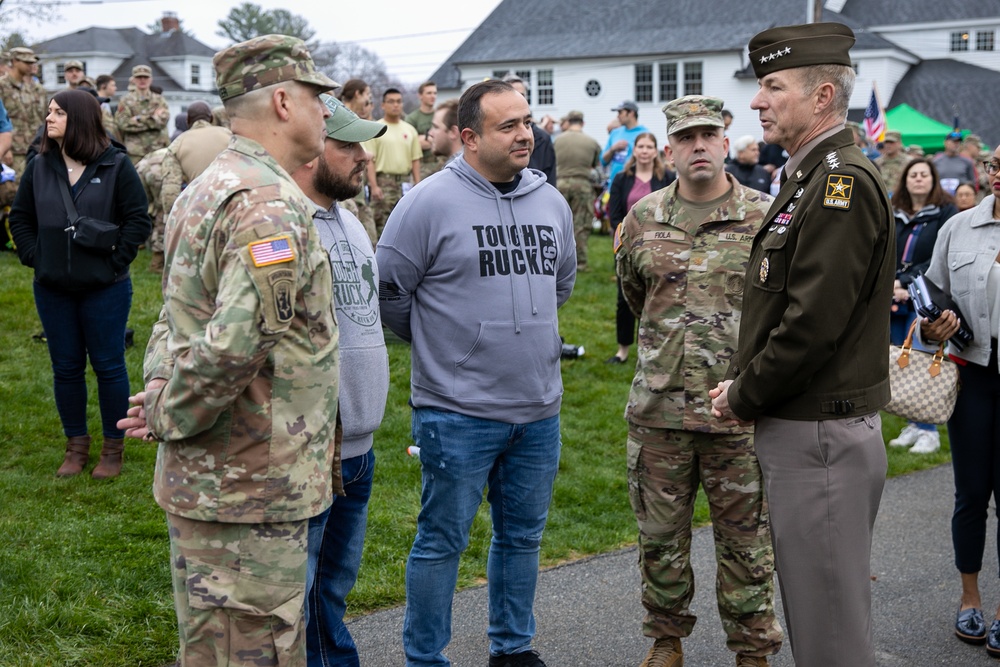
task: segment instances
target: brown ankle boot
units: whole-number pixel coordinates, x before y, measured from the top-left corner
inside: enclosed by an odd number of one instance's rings
[[[69,437],[66,444],[66,451],[64,460],[57,472],[57,476],[64,477],[73,476],[79,474],[83,469],[88,461],[91,439],[89,435]]]
[[[92,478],[97,479],[103,479],[117,476],[121,473],[124,444],[124,439],[105,438],[103,444],[99,463],[92,472]]]

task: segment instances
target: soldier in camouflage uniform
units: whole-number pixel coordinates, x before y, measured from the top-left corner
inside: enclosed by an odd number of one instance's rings
[[[218,90],[233,121],[234,136],[227,150],[178,199],[168,221],[163,312],[151,335],[145,362],[146,388],[122,423],[130,434],[160,441],[153,486],[155,499],[167,514],[181,665],[306,665],[304,611],[309,519],[330,507],[333,493],[341,493],[335,432],[338,392],[338,332],[332,299],[332,270],[311,218],[314,208],[288,174],[321,153],[327,110],[317,95],[338,85],[317,70],[302,40],[269,34],[230,47],[214,56]]]
[[[152,230],[148,243],[152,253],[150,271],[157,273],[162,272],[164,265],[164,250],[163,246],[164,230],[164,212],[161,202],[161,195],[163,180],[162,165],[168,149],[162,148],[148,154],[136,165],[136,169],[144,188],[148,202],[148,211],[152,224]]]
[[[168,215],[185,185],[191,182],[205,170],[218,154],[226,148],[232,136],[229,129],[212,124],[212,111],[206,102],[196,101],[189,106],[187,112],[188,129],[171,142],[163,161],[161,198],[163,211]]]
[[[170,118],[169,108],[163,96],[151,91],[152,75],[150,67],[145,65],[133,66],[131,81],[135,88],[124,96],[119,102],[115,120],[130,158],[135,165],[150,152],[169,146],[169,136],[166,128]]]
[[[573,213],[578,271],[588,271],[588,242],[594,218],[593,207],[595,196],[594,189],[590,178],[592,170],[600,166],[601,146],[592,138],[583,132],[584,122],[583,112],[571,111],[566,115],[567,125],[566,130],[556,138],[553,144],[556,158],[557,180],[557,188],[567,201]]]
[[[883,152],[874,162],[883,180],[886,190],[891,194],[898,185],[902,174],[906,166],[913,158],[902,150],[901,133],[897,131],[886,131],[883,143]]]
[[[746,265],[752,241],[772,200],[768,195],[743,186],[723,170],[729,144],[723,133],[722,99],[689,95],[665,104],[669,143],[679,177],[675,183],[640,200],[619,227],[615,242],[617,269],[624,297],[639,321],[638,364],[625,414],[629,424],[627,455],[630,500],[638,522],[643,604],[647,611],[643,631],[655,641],[641,667],[679,667],[683,662],[680,639],[689,635],[697,618],[689,609],[695,587],[690,562],[692,510],[700,481],[709,500],[716,548],[718,606],[729,649],[737,654],[737,666],[767,665],[766,656],[778,652],[783,636],[774,614],[773,557],[760,468],[754,452],[751,423],[722,423],[711,417],[709,391],[721,381],[736,347]]]
[[[47,113],[47,93],[41,85],[33,81],[32,74],[33,65],[38,62],[38,58],[31,49],[24,47],[17,47],[10,50],[11,67],[7,74],[0,78],[0,96],[13,127],[11,150],[13,159],[10,165],[16,173],[15,185],[19,183],[25,168],[27,151],[39,128],[44,124]]]

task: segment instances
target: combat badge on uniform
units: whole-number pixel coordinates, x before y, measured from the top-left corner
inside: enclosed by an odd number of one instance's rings
[[[761,284],[766,284],[768,276],[769,270],[769,259],[766,257],[764,257],[761,262],[759,272],[759,278]]]
[[[846,210],[850,209],[854,176],[831,174],[828,178],[826,185],[825,195],[823,201],[823,206],[827,208]]]

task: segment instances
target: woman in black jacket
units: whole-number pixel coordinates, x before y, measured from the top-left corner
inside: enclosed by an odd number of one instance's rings
[[[941,187],[937,170],[928,158],[916,158],[906,165],[894,190],[892,198],[895,219],[897,266],[893,301],[890,314],[891,344],[902,345],[911,324],[918,317],[909,301],[907,288],[914,278],[924,273],[929,267],[938,233],[945,222],[958,212],[951,198]],[[913,453],[932,453],[941,447],[939,433],[933,424],[909,422],[897,437],[889,441],[890,446],[910,446]]]
[[[610,189],[609,206],[609,216],[612,229],[616,230],[631,209],[642,197],[667,186],[675,180],[675,175],[666,168],[657,148],[656,136],[649,132],[644,132],[636,136],[632,154],[622,171],[615,176]],[[634,343],[636,320],[625,301],[619,284],[617,292],[616,324],[617,352],[605,362],[622,365],[628,358],[630,346]]]
[[[77,89],[58,92],[49,103],[45,136],[39,155],[28,163],[10,213],[10,226],[21,263],[35,270],[34,289],[36,307],[46,335],[53,371],[56,406],[67,440],[65,458],[56,475],[68,476],[80,473],[88,460],[90,445],[86,416],[87,392],[85,373],[88,355],[98,383],[98,393],[104,436],[100,462],[91,475],[99,479],[118,475],[121,470],[124,434],[116,424],[128,411],[129,382],[124,355],[125,327],[131,305],[132,287],[128,268],[151,229],[144,189],[127,155],[112,145],[102,125],[101,109],[93,96]],[[83,245],[81,226],[65,204],[64,189],[79,216],[112,223],[119,228],[108,243],[96,248]]]

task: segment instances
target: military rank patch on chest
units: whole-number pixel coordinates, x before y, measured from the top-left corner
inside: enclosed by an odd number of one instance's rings
[[[844,210],[850,209],[854,176],[832,174],[828,176],[823,203],[823,207]]]
[[[249,249],[251,257],[256,267],[261,267],[279,263],[293,261],[295,258],[294,250],[292,249],[289,237],[283,236],[277,238],[254,242],[249,244]]]

